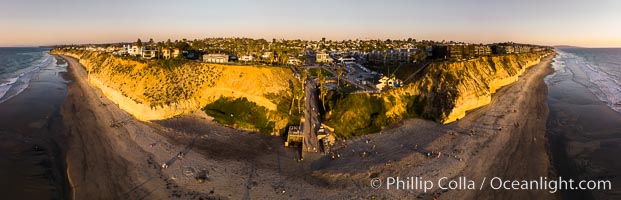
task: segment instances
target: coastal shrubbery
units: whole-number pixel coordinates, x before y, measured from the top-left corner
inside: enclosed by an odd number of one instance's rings
[[[326,70],[322,68],[312,68],[310,69],[309,70],[309,75],[316,77],[321,73],[322,74],[325,76],[333,76],[333,74]]]
[[[430,119],[440,122],[450,122],[458,119],[469,110],[488,104],[492,95],[498,88],[516,81],[518,76],[528,67],[538,63],[539,59],[551,52],[541,52],[492,56],[456,62],[437,62],[429,64],[422,75],[406,86],[385,91],[380,94],[352,94],[328,95],[324,122],[335,129],[336,134],[342,137],[347,137],[376,132],[390,124],[406,118],[419,117]]]
[[[89,73],[89,79],[106,86],[141,105],[129,104],[133,107],[143,106],[147,108],[134,110],[132,115],[141,115],[143,111],[151,112],[147,119],[168,117],[202,108],[206,112],[221,123],[234,126],[258,130],[266,133],[283,133],[287,125],[298,124],[303,102],[302,82],[295,78],[289,68],[241,66],[210,64],[179,60],[163,61],[139,61],[97,52],[70,50],[62,53],[79,58]],[[483,57],[459,62],[443,62],[431,63],[412,83],[377,94],[356,94],[343,87],[338,93],[333,92],[319,98],[325,100],[321,105],[324,116],[324,123],[334,128],[337,135],[347,137],[376,132],[392,123],[411,117],[423,117],[442,122],[450,122],[462,117],[466,111],[488,104],[496,89],[516,81],[518,76],[528,67],[538,62],[547,52]],[[320,73],[320,69],[309,70],[311,77],[314,73]]]
[[[179,67],[187,63],[188,61],[188,60],[182,57],[176,57],[178,58],[168,59],[163,59],[154,61],[155,63],[156,61],[158,65],[164,68],[170,68]]]
[[[89,80],[100,87],[104,86],[133,101],[125,102],[122,98],[110,97],[122,107],[125,106],[131,114],[139,118],[151,120],[156,119],[163,119],[203,108],[211,104],[209,114],[216,114],[218,110],[225,112],[241,112],[226,105],[240,106],[245,109],[254,112],[252,116],[237,118],[233,121],[218,117],[223,124],[239,123],[239,127],[244,127],[270,133],[275,132],[283,132],[288,124],[299,122],[299,110],[292,109],[293,95],[293,88],[301,88],[301,83],[294,78],[290,68],[279,67],[226,65],[192,62],[182,58],[154,60],[144,60],[131,56],[116,56],[108,53],[76,50],[62,50],[54,49],[52,53],[64,54],[79,58],[88,73]],[[216,110],[216,105],[225,107]],[[291,116],[298,117],[293,121]]]
[[[330,95],[326,114],[324,119],[326,124],[334,128],[337,135],[344,138],[362,135],[379,131],[385,127],[404,118],[421,117],[422,112],[425,104],[418,97],[410,96],[403,97],[399,102],[393,94],[386,93],[382,94],[356,94],[334,95]],[[390,110],[394,107],[400,106],[404,107],[407,111],[399,117],[391,116]],[[405,104],[403,105],[395,105],[397,104]]]
[[[381,130],[382,127],[389,124],[391,122],[385,117],[386,110],[382,104],[381,99],[374,95],[362,94],[351,94],[340,97],[336,97],[333,108],[325,118],[325,123],[329,126],[335,128],[337,134],[342,137],[356,136],[374,132]]]
[[[207,114],[213,117],[217,122],[237,127],[258,130],[263,133],[271,133],[275,127],[275,123],[270,121],[267,117],[269,111],[266,108],[259,106],[255,103],[249,101],[245,98],[240,98],[234,99],[225,97],[221,97],[216,101],[205,106],[203,109]]]

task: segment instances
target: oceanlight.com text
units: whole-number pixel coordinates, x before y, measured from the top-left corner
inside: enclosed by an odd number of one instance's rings
[[[565,179],[561,177],[554,179],[549,179],[546,177],[540,177],[539,179],[527,180],[510,180],[497,177],[477,179],[470,179],[466,177],[441,177],[436,180],[424,179],[423,177],[413,176],[411,177],[387,177],[384,179],[377,178],[371,179],[370,186],[375,189],[398,190],[418,190],[426,193],[437,189],[446,190],[482,190],[486,188],[490,188],[494,190],[546,190],[551,193],[555,193],[560,190],[611,190],[612,184],[610,180],[583,180]]]

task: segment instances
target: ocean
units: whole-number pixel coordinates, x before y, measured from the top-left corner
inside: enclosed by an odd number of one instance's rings
[[[64,152],[66,147],[65,142],[67,135],[63,125],[60,110],[67,94],[67,80],[63,77],[68,65],[49,54],[49,49],[43,48],[0,48],[0,176],[2,180],[0,184],[0,191],[3,199],[66,199],[70,197],[65,170]]]
[[[602,101],[614,110],[621,113],[621,48],[607,49],[597,49],[578,48],[574,49],[564,49],[558,59],[564,61],[570,59],[578,64],[578,69],[585,73],[587,81],[582,81],[580,82],[598,97]],[[561,62],[559,62],[557,68],[562,66]]]
[[[0,103],[1,103],[17,95],[27,88],[33,74],[34,74],[43,67],[53,64],[55,59],[48,53],[49,49],[39,48],[0,48]]]
[[[547,125],[547,130],[552,158],[556,171],[559,176],[583,180],[611,180],[614,190],[568,191],[563,192],[564,199],[621,199],[621,190],[617,186],[621,181],[621,161],[618,156],[621,152],[621,48],[598,49],[594,48],[568,48],[566,49],[556,49],[558,54],[552,64],[554,73],[546,77],[545,81],[548,87],[548,105],[550,110]]]

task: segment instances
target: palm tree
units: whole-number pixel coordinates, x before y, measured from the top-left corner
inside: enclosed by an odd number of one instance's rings
[[[319,94],[321,101],[322,99],[322,106],[325,111],[325,100],[326,92],[324,88],[324,84],[326,80],[325,81],[325,77],[321,70],[319,70],[318,77],[319,82],[320,96]]]
[[[158,58],[161,58],[162,54],[162,51],[164,47],[164,43],[160,41],[161,42],[157,42],[156,46],[158,53]]]
[[[292,113],[292,111],[296,98],[297,100],[297,93],[295,87],[293,87],[292,90],[292,100],[289,111],[289,115],[293,114]]]
[[[340,78],[343,74],[342,67],[342,65],[337,65],[337,88],[340,88]]]
[[[294,91],[295,93],[298,106],[298,112],[301,113],[301,103],[300,103],[301,101],[304,97],[304,85],[301,85],[301,87]]]
[[[173,47],[173,44],[171,40],[169,39],[168,38],[165,44],[165,46],[169,48]]]
[[[308,74],[306,70],[302,70],[301,78],[302,82],[302,86],[300,91],[299,91],[301,95],[298,98],[298,110],[301,114],[301,106],[300,102],[305,96],[305,84],[308,77]]]
[[[141,47],[142,49],[142,42],[140,38],[138,38],[135,45],[140,49]]]

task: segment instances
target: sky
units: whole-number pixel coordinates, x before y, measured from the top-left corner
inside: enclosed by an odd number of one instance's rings
[[[209,1],[187,0],[180,1],[168,0],[110,0],[104,1],[82,0],[0,0],[0,46],[25,46],[122,42],[132,42],[139,38],[146,42],[150,37],[157,41],[181,39],[197,39],[211,37],[235,37],[318,40],[324,37],[329,40],[360,39],[404,39],[460,41],[475,43],[514,42],[547,45],[568,45],[588,47],[621,47],[621,1],[613,0],[470,0],[309,0],[302,1],[284,0],[229,0]]]

